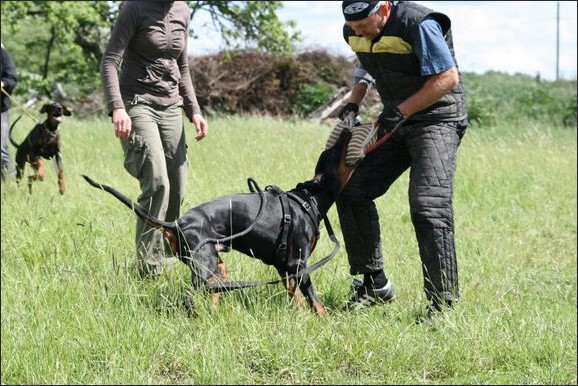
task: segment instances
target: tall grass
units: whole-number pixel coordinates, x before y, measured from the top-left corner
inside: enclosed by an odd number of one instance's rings
[[[196,292],[197,315],[189,318],[179,305],[189,291],[190,272],[180,263],[154,282],[136,280],[128,271],[133,258],[134,215],[111,196],[88,185],[81,177],[83,173],[136,199],[139,185],[122,168],[122,152],[107,119],[75,120],[72,116],[63,126],[63,145],[67,190],[63,196],[58,194],[54,168],[49,163],[45,181],[36,184],[30,196],[24,183],[4,182],[1,193],[1,310],[1,384],[504,384],[576,384],[577,360],[576,200],[577,162],[576,130],[536,125],[523,127],[500,125],[484,130],[473,128],[467,133],[459,153],[454,202],[461,291],[461,300],[454,310],[426,323],[415,323],[426,305],[416,242],[408,212],[406,174],[377,203],[381,221],[386,270],[397,289],[397,300],[388,305],[356,313],[340,311],[349,294],[351,282],[335,207],[328,213],[343,247],[335,259],[311,275],[319,295],[330,311],[329,317],[320,320],[308,309],[289,303],[280,285],[260,287],[223,295],[218,311],[212,311],[204,295]],[[192,127],[188,129],[190,171],[184,210],[224,194],[248,192],[246,177],[253,177],[263,187],[272,183],[286,190],[311,177],[317,158],[331,129],[327,126],[262,118],[212,118],[209,137],[195,143]],[[265,280],[277,278],[273,269],[236,252],[224,253],[233,280]],[[311,262],[328,254],[333,246],[324,231]],[[20,122],[15,137],[28,129]]]

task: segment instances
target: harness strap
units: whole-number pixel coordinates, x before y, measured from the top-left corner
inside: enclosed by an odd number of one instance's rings
[[[339,249],[339,243],[336,237],[332,227],[326,215],[323,218],[327,231],[331,241],[333,241],[335,245],[334,248],[330,254],[317,262],[307,267],[303,271],[299,272],[299,276],[309,273],[317,269],[326,263],[330,260],[335,256]],[[295,274],[290,276],[296,276]]]
[[[283,259],[286,257],[288,245],[288,240],[291,228],[292,218],[290,212],[287,194],[280,194],[279,199],[281,203],[282,209],[282,213],[283,219],[281,225],[281,236],[280,241],[276,249],[276,259]]]
[[[316,199],[306,190],[302,189],[301,191],[305,193],[309,198],[309,202],[304,200],[293,192],[287,192],[287,196],[297,202],[304,211],[306,212],[315,228],[315,235],[318,237],[320,233],[319,228],[320,214],[318,210],[317,203]],[[309,204],[313,202],[313,205]]]

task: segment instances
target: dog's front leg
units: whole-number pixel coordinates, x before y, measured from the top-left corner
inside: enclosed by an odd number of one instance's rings
[[[295,302],[298,306],[302,306],[304,303],[304,298],[302,294],[299,289],[297,280],[293,277],[288,277],[288,273],[282,269],[278,269],[279,274],[283,280],[282,281],[285,288],[290,299]]]
[[[214,274],[208,279],[209,284],[216,285],[224,283],[228,281],[228,271],[226,266],[224,262],[219,258]],[[211,306],[213,310],[216,310],[218,306],[218,302],[220,297],[220,291],[215,293],[211,294],[211,298],[212,302]]]
[[[62,159],[60,155],[61,154],[56,154],[55,159],[55,163],[57,171],[58,184],[59,192],[60,194],[64,194],[65,190],[64,175]]]
[[[41,158],[34,161],[31,161],[30,163],[33,170],[33,175],[29,176],[28,180],[28,184],[29,194],[33,193],[32,192],[32,186],[34,182],[34,181],[38,180],[43,181],[44,179],[45,174],[44,163],[42,159],[43,158]]]
[[[39,158],[34,164],[34,168],[36,171],[37,178],[39,181],[43,181],[45,176],[45,173],[44,162],[42,158]]]
[[[299,284],[300,291],[304,294],[308,301],[310,306],[317,315],[322,317],[326,315],[326,311],[324,307],[317,297],[312,283],[309,274],[303,275]]]

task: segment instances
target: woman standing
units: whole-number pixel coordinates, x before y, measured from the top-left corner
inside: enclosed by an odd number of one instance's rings
[[[202,116],[190,75],[187,54],[190,12],[185,1],[125,1],[120,10],[101,64],[101,78],[108,109],[115,131],[116,137],[120,139],[124,154],[124,166],[130,175],[138,179],[141,191],[138,202],[154,216],[165,221],[172,221],[178,218],[183,200],[188,169],[187,151],[182,111],[196,128],[198,141],[207,136],[208,124]],[[159,277],[164,266],[172,265],[177,259],[173,256],[166,256],[161,231],[150,228],[141,220],[137,220],[135,237],[137,257],[137,270],[141,276]]]

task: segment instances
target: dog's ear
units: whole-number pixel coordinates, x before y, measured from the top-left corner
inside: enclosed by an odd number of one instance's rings
[[[62,105],[63,113],[66,116],[71,116],[72,114],[72,113],[66,106]]]
[[[43,105],[40,111],[41,115],[43,113],[47,113],[49,110],[51,106],[52,105],[48,103]]]

